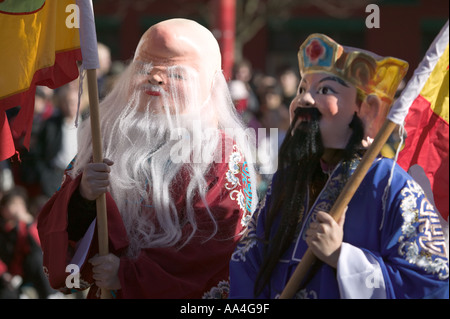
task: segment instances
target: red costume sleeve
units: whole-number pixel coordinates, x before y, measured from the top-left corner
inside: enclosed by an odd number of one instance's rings
[[[44,271],[48,277],[51,286],[65,293],[71,292],[66,286],[66,279],[71,272],[66,272],[66,268],[70,263],[76,248],[76,243],[69,240],[67,231],[68,219],[68,207],[71,197],[77,189],[81,179],[81,175],[72,180],[66,172],[65,179],[61,187],[49,200],[38,215],[38,219],[37,226],[43,254],[43,263]],[[127,238],[122,234],[126,233],[117,208],[109,193],[107,194],[108,226],[108,230],[110,234],[110,251],[119,252],[128,245]],[[90,264],[86,262],[81,266],[81,284],[80,289],[84,289],[93,284]],[[86,260],[97,252],[97,240],[94,234],[94,239],[91,245],[89,254]],[[114,234],[120,234],[123,236],[118,236]]]

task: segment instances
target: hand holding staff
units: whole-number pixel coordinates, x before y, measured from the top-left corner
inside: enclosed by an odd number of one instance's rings
[[[103,163],[102,145],[99,116],[99,106],[96,70],[94,69],[87,69],[87,77],[89,94],[90,116],[92,134],[93,156],[93,161],[96,163]],[[96,199],[97,217],[99,252],[100,256],[104,256],[109,253],[108,244],[108,233],[106,207],[106,199],[105,192]],[[101,296],[102,299],[111,299],[111,294],[108,290],[102,289]]]
[[[93,159],[95,163],[103,163],[102,146],[99,113],[99,104],[96,69],[99,68],[97,41],[93,9],[92,4],[92,0],[76,0],[80,15],[80,42],[83,60],[82,69],[87,71],[87,78],[92,136],[93,154]],[[99,255],[103,256],[108,254],[108,233],[106,209],[106,198],[104,193],[96,199],[97,211],[97,220],[99,247]],[[108,290],[102,289],[101,295],[102,299],[107,299],[111,298],[111,294]]]

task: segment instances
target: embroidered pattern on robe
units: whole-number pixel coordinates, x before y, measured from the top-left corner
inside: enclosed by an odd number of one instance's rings
[[[244,161],[241,165],[242,156],[235,144],[233,150],[229,157],[228,169],[226,176],[227,183],[225,184],[225,188],[231,191],[229,196],[232,200],[237,202],[240,208],[243,212],[241,223],[242,227],[247,227],[252,215],[251,212],[252,196],[250,176],[248,164]],[[239,173],[241,176],[241,182],[239,179]],[[236,188],[241,187],[240,190]]]
[[[445,239],[441,224],[438,216],[430,202],[425,198],[421,201],[417,200],[424,195],[423,191],[417,183],[413,181],[408,181],[406,186],[400,193],[404,197],[401,202],[402,215],[404,222],[401,228],[402,234],[399,238],[399,255],[403,256],[409,263],[415,264],[429,273],[433,274],[438,273],[440,279],[444,280],[449,277],[449,272],[446,254]]]

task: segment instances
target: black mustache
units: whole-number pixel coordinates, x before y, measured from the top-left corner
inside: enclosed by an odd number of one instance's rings
[[[295,116],[299,116],[310,115],[314,117],[315,119],[319,119],[321,116],[321,114],[317,108],[313,107],[305,107],[307,108],[302,107],[298,107],[294,112]]]
[[[303,107],[298,107],[298,108],[294,110],[294,118],[291,124],[291,128],[290,129],[292,130],[295,124],[300,117],[307,118],[311,121],[317,121],[321,118],[321,114],[317,108],[313,107],[301,108]]]

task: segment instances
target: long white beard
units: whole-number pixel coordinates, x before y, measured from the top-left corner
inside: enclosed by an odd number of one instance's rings
[[[210,167],[210,163],[204,162],[192,163],[191,155],[193,150],[190,146],[186,148],[190,152],[177,152],[177,158],[175,162],[173,151],[179,144],[191,143],[190,137],[194,135],[188,127],[183,128],[183,132],[189,136],[174,136],[175,130],[170,128],[169,123],[159,116],[150,121],[146,118],[138,119],[134,118],[130,121],[134,125],[123,125],[123,129],[111,132],[110,139],[112,147],[106,148],[105,157],[113,159],[115,163],[112,167],[111,174],[111,193],[121,211],[124,224],[127,230],[130,241],[131,254],[135,255],[143,248],[172,246],[188,238],[182,238],[182,225],[188,221],[195,230],[196,226],[192,200],[195,195],[204,195],[207,185],[204,177]],[[180,181],[187,186],[186,192],[187,204],[185,208],[187,220],[179,221],[179,210],[185,207],[176,207],[172,192],[173,184],[184,165],[188,165],[192,174],[187,181]],[[202,140],[202,149],[206,147],[211,150],[216,150],[219,142],[218,135],[210,135],[207,140]],[[215,233],[212,228],[211,234]]]
[[[185,141],[191,143],[193,152],[201,144],[202,154],[216,154],[221,145],[219,129],[230,128],[243,128],[233,110],[231,100],[222,97],[217,100],[214,96],[210,98],[208,107],[196,107],[202,111],[183,116],[166,112],[162,114],[151,112],[159,98],[146,98],[140,90],[134,90],[130,100],[125,99],[130,89],[127,85],[127,74],[124,74],[113,90],[100,105],[101,125],[104,150],[104,157],[113,161],[110,178],[111,186],[111,194],[119,208],[130,243],[128,255],[136,257],[143,248],[182,246],[188,242],[197,230],[196,218],[193,208],[193,197],[198,196],[203,200],[206,196],[207,183],[204,177],[211,166],[211,160],[218,160],[217,157],[199,161],[192,161],[192,152],[177,152],[175,162],[173,150]],[[78,175],[89,161],[91,153],[90,123],[88,119],[81,124],[79,138],[79,151],[72,175]],[[185,182],[187,186],[185,191],[186,207],[176,207],[171,191],[174,183],[182,168],[187,166],[190,175]],[[172,98],[177,104],[176,110],[199,102],[196,98],[189,94],[187,99]],[[194,130],[200,125],[209,132],[201,141],[192,141]],[[217,127],[208,129],[212,112],[218,113],[220,121],[225,121]],[[248,137],[238,136],[237,144],[246,156]],[[181,230],[186,223],[190,224],[192,232],[186,236]],[[215,226],[211,231],[211,238],[217,230],[213,213],[207,209]],[[226,92],[226,83],[222,76],[220,89]],[[196,92],[195,82],[192,78],[190,92]],[[147,103],[145,112],[139,111],[137,107]],[[253,188],[254,204],[256,204],[256,188]],[[182,222],[178,209],[184,209]],[[212,104],[221,111],[213,110]],[[251,167],[251,174],[255,173]]]

